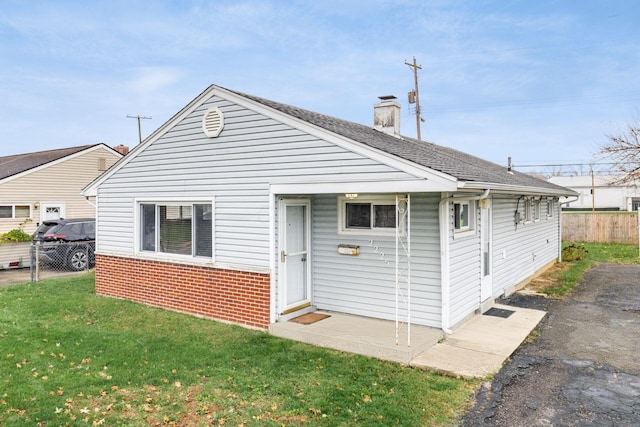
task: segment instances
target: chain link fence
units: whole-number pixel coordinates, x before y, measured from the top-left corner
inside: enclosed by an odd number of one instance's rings
[[[95,241],[67,242],[60,241],[50,242],[43,242],[37,241],[32,244],[30,250],[30,264],[31,282],[37,282],[48,272],[74,272],[87,271],[95,266]]]

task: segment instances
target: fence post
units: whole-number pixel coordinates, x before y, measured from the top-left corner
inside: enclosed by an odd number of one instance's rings
[[[638,241],[639,255],[638,255],[640,258],[640,207],[639,205],[637,211],[638,229]]]
[[[40,250],[40,241],[36,241],[35,254],[35,262],[36,266],[35,271],[35,282],[39,282],[39,272],[40,264],[39,260]]]
[[[29,256],[30,268],[30,282],[34,282],[35,264],[35,244],[33,241],[30,246]]]

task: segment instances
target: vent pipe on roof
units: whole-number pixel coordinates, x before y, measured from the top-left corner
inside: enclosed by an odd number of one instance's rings
[[[374,105],[374,129],[396,137],[400,137],[400,111],[401,107],[399,103],[395,101],[396,97],[391,95],[377,97],[382,101]]]

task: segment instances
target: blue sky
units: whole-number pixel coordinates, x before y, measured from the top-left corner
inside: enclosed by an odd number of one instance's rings
[[[637,118],[640,95],[640,2],[615,0],[459,1],[418,0],[226,1],[0,1],[0,156],[102,142],[134,146],[138,139],[137,122],[126,115],[152,116],[141,123],[144,138],[212,83],[371,126],[374,106],[379,95],[394,94],[402,105],[402,134],[415,137],[416,126],[407,101],[407,92],[413,88],[413,73],[404,63],[415,57],[422,67],[418,78],[423,116],[422,139],[449,146],[504,165],[509,155],[517,165],[590,162],[607,134],[617,133]]]

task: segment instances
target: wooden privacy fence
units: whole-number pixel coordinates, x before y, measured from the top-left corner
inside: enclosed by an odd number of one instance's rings
[[[633,212],[562,212],[562,240],[580,242],[609,243],[633,244],[638,245],[639,241],[638,230],[638,212]]]

